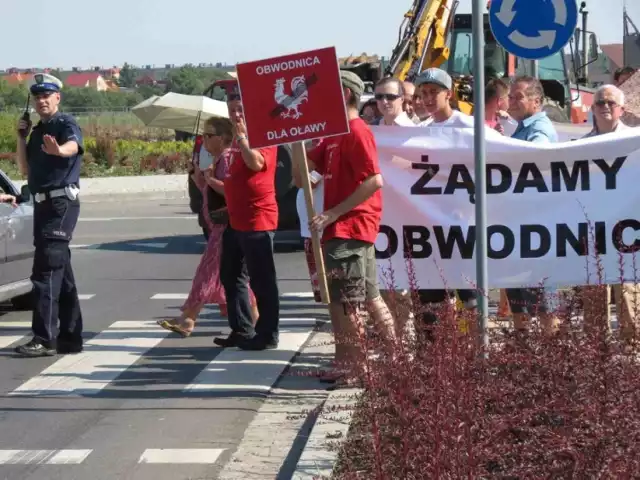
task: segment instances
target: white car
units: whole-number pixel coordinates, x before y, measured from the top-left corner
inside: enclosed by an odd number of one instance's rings
[[[32,270],[35,249],[33,243],[33,201],[27,186],[23,186],[21,190],[0,169],[0,192],[15,196],[18,200],[18,207],[5,203],[0,203],[0,302],[11,301],[16,308],[30,308],[31,300],[32,284],[30,278]]]

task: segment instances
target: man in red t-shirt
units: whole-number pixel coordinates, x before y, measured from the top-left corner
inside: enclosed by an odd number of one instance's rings
[[[278,345],[279,323],[279,295],[273,251],[273,239],[278,223],[278,209],[275,192],[275,176],[277,157],[277,147],[250,149],[247,139],[247,132],[241,99],[237,91],[232,91],[227,100],[229,116],[234,126],[234,138],[231,148],[230,166],[224,182],[224,190],[230,222],[223,235],[220,274],[228,307],[228,318],[232,332],[227,338],[216,338],[213,342],[222,347],[236,347],[249,350],[275,349]],[[259,317],[254,329],[252,323],[251,308],[248,286],[249,281],[256,298]]]
[[[342,71],[341,77],[351,133],[335,137],[327,138],[308,152],[310,170],[316,170],[324,175],[325,191],[323,210],[310,221],[310,228],[322,233],[323,250],[330,292],[330,313],[335,337],[355,335],[364,328],[359,323],[359,311],[367,310],[382,333],[390,341],[395,341],[393,320],[387,307],[379,293],[374,243],[378,234],[382,213],[382,189],[383,182],[378,163],[377,149],[373,134],[367,124],[359,116],[357,106],[365,88],[362,80],[352,72]],[[336,341],[336,362],[355,362],[361,354],[360,347],[349,340],[346,345]],[[341,377],[340,385],[351,385],[352,376],[331,375],[330,379]],[[297,185],[301,184],[300,172],[294,166],[294,177]]]

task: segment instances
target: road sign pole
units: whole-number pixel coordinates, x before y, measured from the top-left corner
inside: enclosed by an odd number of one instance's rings
[[[534,78],[538,78],[539,76],[539,65],[537,60],[531,60],[531,74]]]
[[[472,33],[473,49],[474,95],[474,149],[475,171],[475,201],[476,249],[475,253],[476,261],[476,279],[479,296],[478,301],[481,342],[484,347],[488,347],[488,248],[486,198],[486,160],[485,127],[485,70],[484,53],[485,47],[484,24],[484,10],[485,0],[473,0],[472,7]]]

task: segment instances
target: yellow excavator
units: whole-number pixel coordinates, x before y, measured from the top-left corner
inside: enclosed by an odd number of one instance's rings
[[[415,0],[411,10],[406,13],[399,29],[399,36],[397,44],[393,51],[388,65],[385,69],[385,75],[393,76],[403,80],[412,81],[419,73],[428,68],[435,67],[440,67],[449,59],[450,53],[448,44],[452,27],[452,21],[459,3],[459,0]]]
[[[448,71],[454,80],[455,88],[454,97],[458,108],[465,113],[473,112],[473,69],[471,14],[456,14],[459,0],[414,0],[412,7],[405,15],[399,30],[398,41],[386,66],[378,59],[364,56],[342,59],[341,68],[354,71],[370,86],[384,76],[391,76],[404,80],[412,81],[419,73],[430,67],[437,67]],[[563,50],[538,62],[538,76],[544,88],[546,97],[544,107],[551,119],[557,122],[582,124],[587,121],[589,108],[593,100],[593,90],[586,88],[586,79],[579,77],[585,66],[597,60],[597,42],[594,33],[578,31],[575,39],[582,38],[592,58],[582,58],[582,64],[578,65],[578,52],[566,59]],[[485,54],[485,77],[510,77],[532,73],[531,62],[517,58],[504,50],[496,41],[491,31],[487,13],[484,18]],[[586,2],[582,2],[583,28],[586,24]],[[571,49],[577,43],[572,40]]]

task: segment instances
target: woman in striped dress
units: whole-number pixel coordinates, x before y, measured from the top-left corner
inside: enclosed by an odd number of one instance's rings
[[[229,149],[233,136],[231,122],[227,119],[214,117],[208,120],[205,124],[203,137],[204,141],[203,146],[214,157],[214,162],[204,173],[206,183],[203,188],[203,214],[210,233],[207,245],[196,271],[189,296],[181,308],[182,312],[180,317],[170,320],[162,320],[158,322],[161,327],[187,337],[192,333],[198,316],[204,305],[216,303],[220,305],[222,311],[226,310],[226,302],[224,289],[220,281],[220,260],[222,252],[222,235],[227,225],[212,222],[209,211],[207,188],[211,188],[217,194],[224,195],[224,185],[223,180],[229,167],[230,154]],[[257,309],[254,294],[250,291],[253,321],[255,325],[257,318]]]

